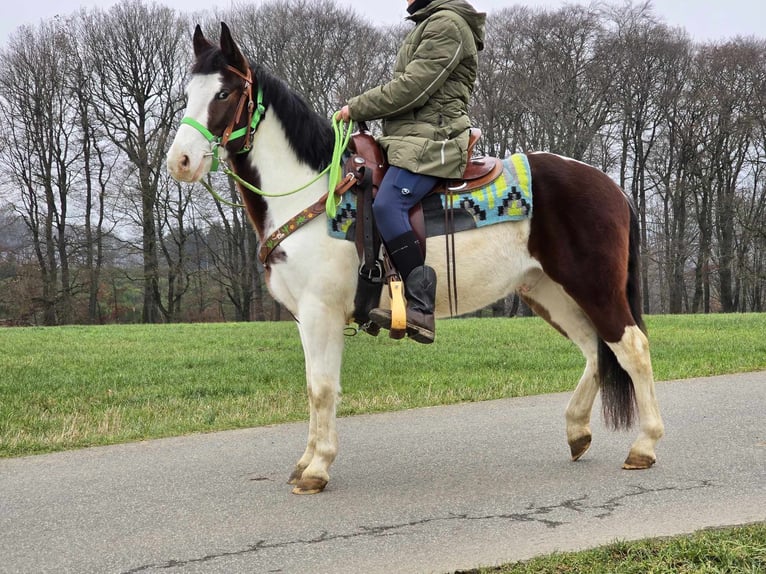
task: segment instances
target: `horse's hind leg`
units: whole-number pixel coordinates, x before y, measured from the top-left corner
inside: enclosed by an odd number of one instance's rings
[[[655,446],[664,433],[664,429],[654,389],[654,381],[647,337],[633,319],[633,315],[625,298],[620,298],[620,291],[605,288],[598,296],[582,302],[582,311],[588,315],[595,330],[598,334],[597,343],[601,347],[598,351],[597,378],[600,382],[602,402],[606,424],[616,428],[629,428],[632,423],[635,402],[638,412],[641,431],[623,465],[625,469],[647,469],[656,461]],[[593,305],[592,300],[602,301],[599,307]],[[600,288],[592,285],[591,295]]]
[[[565,412],[567,439],[573,460],[578,460],[590,447],[592,434],[590,424],[592,408],[599,390],[598,377],[598,336],[591,322],[574,300],[564,291],[562,287],[541,272],[540,278],[526,282],[528,286],[521,289],[521,296],[534,311],[578,346],[586,359],[585,369],[569,402]]]
[[[626,326],[619,342],[607,343],[620,365],[629,375],[633,383],[634,394],[640,421],[640,432],[633,444],[623,465],[624,469],[646,469],[656,462],[655,445],[665,432],[655,392],[654,380],[647,337],[637,325]]]
[[[641,430],[623,465],[627,469],[642,469],[650,467],[656,461],[655,446],[664,433],[664,429],[654,388],[654,382],[647,338],[638,326],[628,324],[633,321],[626,303],[615,302],[609,306],[617,311],[610,317],[592,308],[591,320],[586,312],[561,286],[545,274],[532,286],[522,290],[522,296],[534,311],[575,343],[581,350],[586,359],[586,368],[566,408],[567,437],[573,461],[579,459],[589,448],[591,441],[590,416],[595,399],[602,385],[632,385],[633,391],[627,396],[634,396],[639,416]],[[622,335],[617,341],[604,343],[613,352],[613,356],[599,359],[600,332],[613,339],[618,338],[608,334],[617,332],[616,324],[622,325]],[[599,371],[605,360],[618,362],[627,375],[622,381],[614,381],[608,373]],[[616,407],[623,410],[621,419],[630,421],[629,411],[633,408],[632,401]],[[602,392],[602,401],[608,403],[613,395]]]
[[[592,408],[599,389],[597,377],[597,362],[595,354],[591,355],[590,350],[592,344],[588,343],[588,352],[583,345],[578,345],[586,357],[586,367],[568,404],[566,411],[566,422],[567,438],[573,462],[577,460],[590,448],[592,435],[590,424]]]
[[[654,381],[648,339],[636,322],[625,292],[617,288],[610,288],[608,282],[602,279],[601,283],[589,285],[589,297],[583,298],[581,306],[590,318],[600,337],[599,362],[599,377],[601,384],[605,422],[615,428],[629,428],[632,424],[634,405],[638,409],[640,432],[623,465],[625,469],[647,469],[656,461],[655,446],[664,433],[664,429],[654,388]]]

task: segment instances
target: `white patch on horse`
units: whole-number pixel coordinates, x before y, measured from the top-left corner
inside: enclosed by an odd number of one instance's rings
[[[303,186],[318,175],[310,166],[299,161],[290,144],[282,124],[273,110],[267,109],[266,114],[255,132],[252,151],[249,155],[250,163],[257,171],[260,177],[261,189],[269,195],[286,194]],[[303,209],[318,199],[328,191],[328,177],[323,177],[295,196],[287,195],[274,201],[268,201],[268,216],[264,232],[266,238],[279,227]],[[289,243],[293,235],[284,240]]]
[[[625,328],[624,334],[619,342],[609,344],[620,364],[630,376],[633,382],[635,397],[639,415],[640,431],[639,435],[631,447],[627,462],[633,459],[639,460],[645,457],[652,460],[656,460],[655,451],[655,445],[664,434],[664,428],[655,391],[653,372],[650,356],[648,338],[637,326],[630,326]]]
[[[509,222],[461,232],[455,235],[455,258],[457,269],[457,296],[458,314],[482,308],[513,292],[528,278],[531,271],[540,269],[540,263],[529,254],[527,247],[530,230],[529,219],[516,222]],[[447,282],[446,244],[443,236],[427,238],[427,264],[433,267],[439,278],[437,282],[436,309],[437,318],[449,316],[449,294]],[[487,273],[486,269],[493,269],[492,273]],[[482,277],[482,281],[476,281],[476,277]]]

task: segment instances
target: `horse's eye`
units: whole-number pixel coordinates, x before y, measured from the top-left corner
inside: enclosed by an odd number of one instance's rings
[[[220,100],[224,100],[228,98],[230,93],[228,90],[222,90],[216,95],[216,99]]]

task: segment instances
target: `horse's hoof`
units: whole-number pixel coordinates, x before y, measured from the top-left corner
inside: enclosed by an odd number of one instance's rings
[[[626,470],[641,470],[650,468],[656,461],[656,457],[640,454],[635,454],[631,452],[623,464],[622,468]]]
[[[581,437],[569,443],[572,461],[577,461],[590,447],[592,438],[590,434]]]
[[[301,478],[305,467],[296,466],[290,475],[288,479],[287,484],[296,485]]]
[[[292,491],[293,494],[301,495],[316,494],[323,491],[328,481],[320,478],[301,478],[296,484]]]

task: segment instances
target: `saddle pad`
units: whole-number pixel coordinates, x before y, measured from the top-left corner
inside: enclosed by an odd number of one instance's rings
[[[427,236],[436,236],[445,234],[445,210],[451,200],[454,209],[453,226],[456,232],[467,230],[503,222],[523,220],[531,216],[533,205],[531,174],[526,154],[514,154],[503,160],[503,172],[498,179],[486,186],[470,192],[451,194],[451,198],[444,194],[433,194],[426,197],[423,202]],[[331,236],[352,241],[355,239],[354,226],[356,215],[356,195],[350,191],[342,196],[337,209],[336,217],[328,220],[328,231]]]

